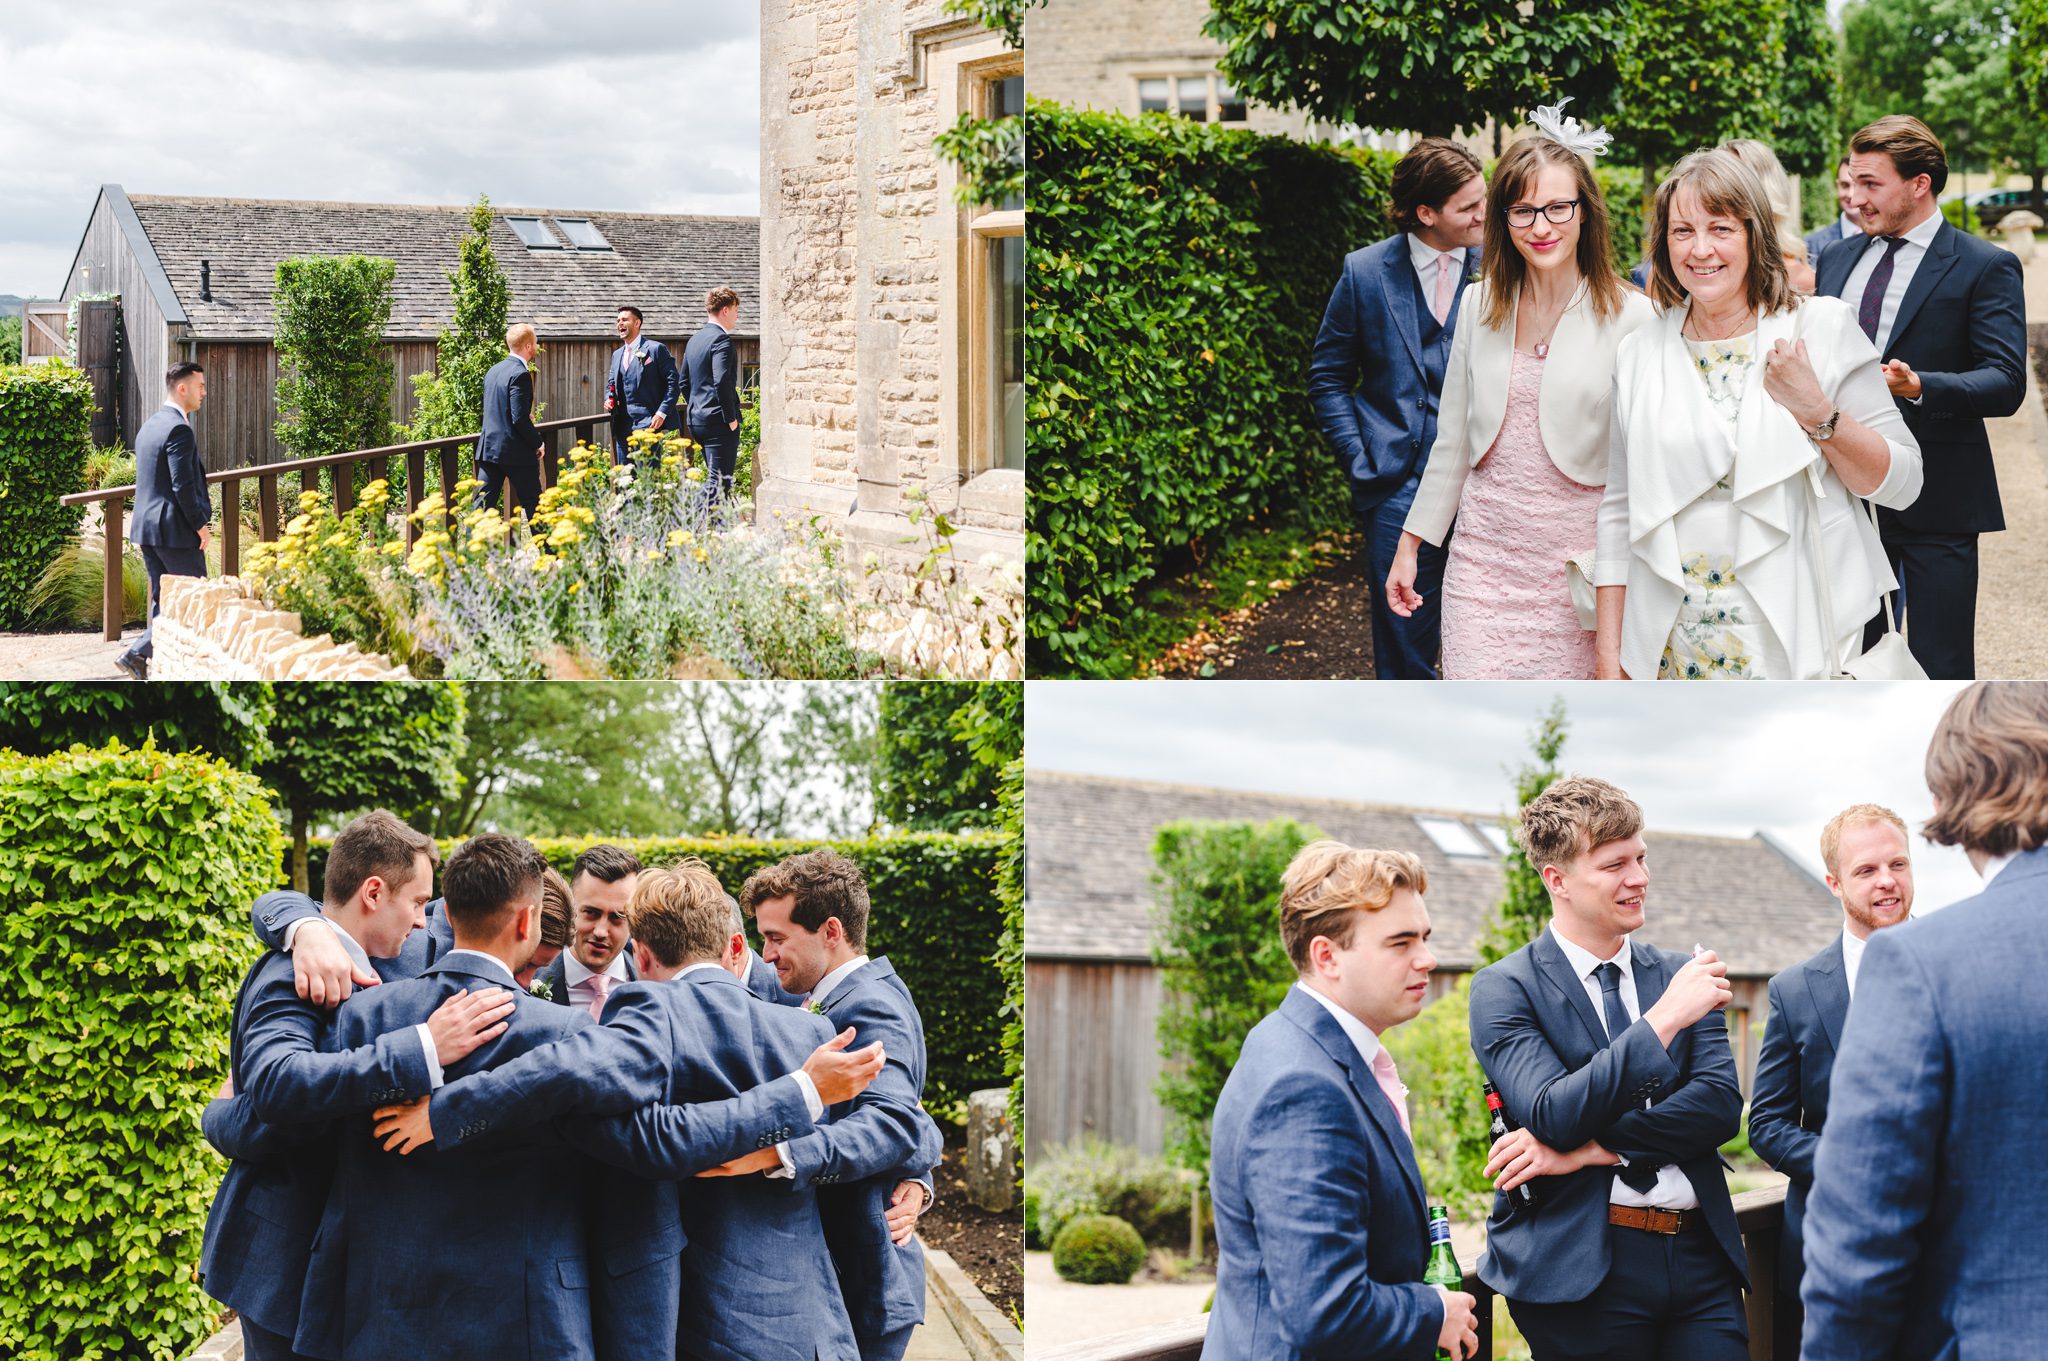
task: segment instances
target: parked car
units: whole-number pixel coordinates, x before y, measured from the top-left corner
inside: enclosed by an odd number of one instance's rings
[[[1995,227],[1999,220],[2009,213],[2030,207],[2032,193],[2031,189],[2005,189],[1971,195],[1966,200],[1984,229],[1989,230]]]

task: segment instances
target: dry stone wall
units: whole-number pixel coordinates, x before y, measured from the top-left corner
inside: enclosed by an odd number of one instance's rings
[[[162,605],[153,628],[150,673],[152,680],[217,680],[266,681],[410,679],[409,673],[385,658],[323,635],[305,637],[298,614],[269,608],[237,577],[202,578],[166,576],[161,581]]]

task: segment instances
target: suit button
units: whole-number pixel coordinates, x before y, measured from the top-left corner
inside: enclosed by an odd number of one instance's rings
[[[1426,409],[1426,398],[1424,399],[1418,399],[1418,409]]]
[[[1419,451],[1420,444],[1419,440],[1412,442],[1411,447],[1413,451]]]

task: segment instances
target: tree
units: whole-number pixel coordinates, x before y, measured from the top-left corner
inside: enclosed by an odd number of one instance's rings
[[[19,314],[0,317],[0,365],[20,363],[22,354],[22,318]]]
[[[459,685],[449,682],[297,682],[281,697],[269,735],[275,751],[256,771],[282,802],[292,838],[292,879],[298,890],[308,889],[308,830],[314,818],[343,816],[378,806],[407,811],[444,797],[458,779],[457,761],[463,748],[463,695]]]
[[[63,750],[77,743],[100,748],[116,737],[132,748],[152,739],[161,750],[205,752],[248,772],[271,754],[267,733],[276,712],[275,694],[269,683],[155,682],[145,685],[93,685],[11,682],[0,684],[0,744],[33,756]]]
[[[948,831],[991,824],[998,810],[1001,769],[1022,750],[1022,686],[1012,682],[891,682],[882,687],[878,713],[878,749],[875,774],[876,814],[880,819],[903,827]]]
[[[1783,81],[1787,0],[1633,0],[1622,28],[1617,59],[1619,78],[1618,113],[1611,128],[1643,169],[1646,201],[1657,182],[1658,171],[1697,148],[1741,137],[1771,139],[1780,123],[1778,105]]]
[[[1839,148],[1836,125],[1838,39],[1828,19],[1826,0],[1789,0],[1785,18],[1783,77],[1779,88],[1777,133],[1770,143],[1787,171],[1800,176],[1822,176],[1832,180]]]
[[[688,791],[684,806],[695,809],[695,826],[679,830],[755,836],[791,835],[807,829],[816,834],[836,834],[866,827],[870,819],[870,775],[874,760],[875,724],[873,693],[868,688],[817,683],[731,682],[672,686],[675,748],[670,759],[678,791]]]
[[[417,403],[408,434],[412,441],[467,434],[481,430],[484,380],[488,370],[506,354],[505,340],[511,297],[509,281],[489,244],[493,218],[488,197],[481,195],[469,214],[469,234],[462,240],[457,268],[448,275],[454,303],[452,323],[437,335],[437,369],[412,378]]]
[[[1244,96],[1277,107],[1295,106],[1326,122],[1442,134],[1478,127],[1490,119],[1513,124],[1531,107],[1573,95],[1575,113],[1603,116],[1610,108],[1615,78],[1612,36],[1623,24],[1623,0],[1450,0],[1443,4],[1417,4],[1412,0],[1215,0],[1204,32],[1226,45],[1219,67]]]
[[[292,456],[307,459],[388,443],[393,367],[382,340],[390,319],[395,263],[388,260],[349,254],[342,257],[302,257],[283,260],[276,269],[274,341],[279,363],[277,437]]]
[[[1496,962],[1531,942],[1549,921],[1552,909],[1539,872],[1529,863],[1516,838],[1513,821],[1504,819],[1509,849],[1503,860],[1503,895],[1489,915],[1479,949],[1481,967]],[[1535,762],[1522,764],[1513,772],[1517,810],[1525,807],[1560,777],[1558,761],[1569,731],[1563,698],[1557,698],[1529,739]]]

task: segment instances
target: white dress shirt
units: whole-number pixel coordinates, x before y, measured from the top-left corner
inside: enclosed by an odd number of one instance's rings
[[[1448,256],[1452,263],[1452,278],[1455,298],[1455,281],[1462,275],[1467,251],[1461,247],[1443,253],[1424,243],[1416,233],[1407,233],[1411,263],[1421,287],[1422,295],[1426,303],[1433,304],[1436,293],[1438,274],[1437,260]]]
[[[1614,962],[1620,971],[1619,993],[1623,1007],[1633,1023],[1641,1018],[1628,938],[1624,936],[1620,949],[1611,961],[1601,959],[1560,935],[1553,920],[1548,929],[1585,989],[1597,1018],[1605,1025],[1604,995],[1596,971],[1603,963]],[[1656,1184],[1646,1193],[1635,1191],[1616,1174],[1610,1194],[1610,1204],[1676,1210],[1697,1208],[1699,1203],[1690,1181],[1675,1163],[1659,1167]]]
[[[806,1006],[815,1009],[822,1007],[849,977],[870,962],[868,955],[862,953],[833,969],[823,976],[808,995]]]
[[[1904,233],[1905,244],[1900,247],[1893,261],[1893,271],[1883,297],[1876,344],[1881,356],[1887,351],[1900,305],[1934,237],[1942,227],[1944,219],[1938,211]],[[1845,283],[1841,297],[1853,309],[1860,310],[1866,285],[1889,247],[1883,237],[1872,236]]]
[[[289,954],[302,926],[314,920],[331,929],[354,965],[364,973],[376,974],[366,950],[355,938],[336,921],[324,915],[314,918],[301,918],[288,925],[283,938],[283,953]],[[444,1084],[444,1076],[438,1060],[436,1043],[427,1024],[421,1023],[413,1028],[422,1045],[431,1088],[437,1089]],[[508,981],[507,986],[516,987],[516,983]]]
[[[571,1004],[587,1010],[597,996],[597,990],[590,981],[597,973],[582,964],[570,951],[564,957],[564,975]],[[631,981],[626,969],[624,949],[614,953],[603,972],[613,980],[611,989],[615,989],[618,984]]]
[[[1867,945],[1867,938],[1860,938],[1845,927],[1842,942],[1845,979],[1847,990],[1852,1001],[1863,955]]]
[[[1850,239],[1865,234],[1860,222],[1850,217],[1848,213],[1843,212],[1838,219],[1838,227],[1841,239]]]
[[[1366,1066],[1370,1070],[1382,1045],[1370,1027],[1326,996],[1298,981],[1296,986],[1330,1012],[1358,1051]]]

